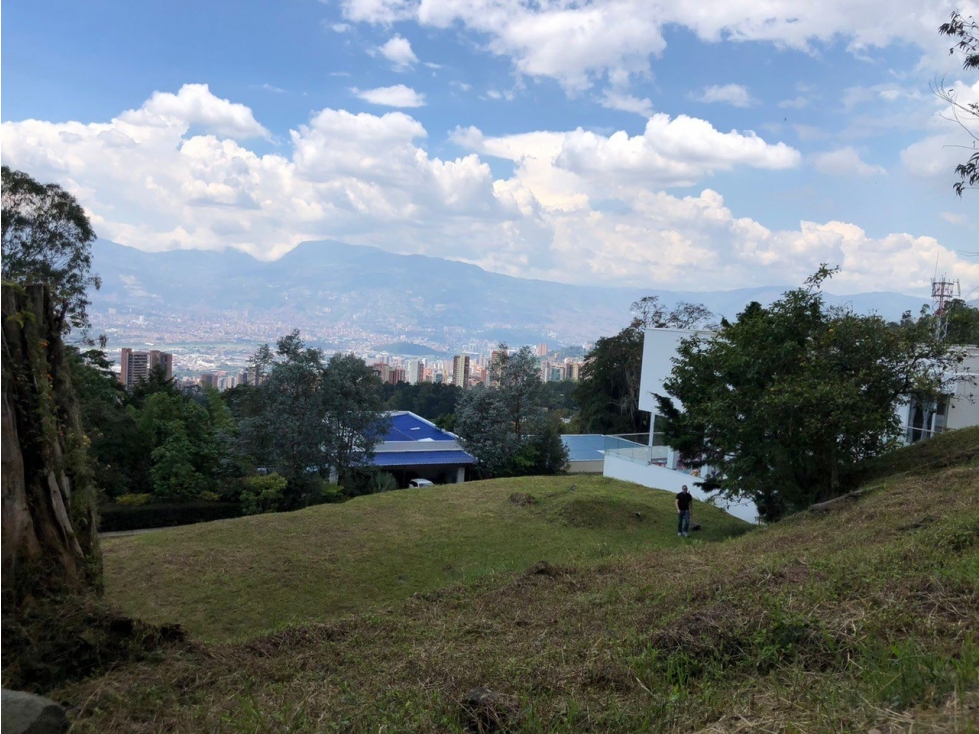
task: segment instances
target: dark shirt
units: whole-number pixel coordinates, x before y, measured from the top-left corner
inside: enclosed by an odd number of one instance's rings
[[[676,499],[678,507],[681,512],[689,511],[692,501],[692,495],[688,492],[681,492],[676,495]]]

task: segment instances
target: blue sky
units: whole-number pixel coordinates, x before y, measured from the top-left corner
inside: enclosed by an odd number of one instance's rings
[[[335,239],[465,260],[499,272],[573,282],[708,290],[799,282],[822,261],[843,267],[831,288],[842,293],[883,289],[923,294],[936,268],[961,280],[965,293],[979,286],[976,193],[954,197],[952,170],[973,142],[967,131],[947,120],[929,87],[942,77],[966,102],[979,99],[977,74],[964,72],[936,31],[954,7],[940,2],[827,0],[819,4],[768,0],[580,0],[576,2],[509,0],[286,0],[276,3],[59,3],[54,7],[13,0],[5,4],[2,31],[2,154],[4,163],[65,186],[85,204],[101,237],[144,249],[237,247],[264,259],[278,256],[305,239]]]

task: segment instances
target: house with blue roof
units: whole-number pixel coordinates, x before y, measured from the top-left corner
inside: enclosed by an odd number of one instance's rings
[[[406,411],[393,411],[386,414],[391,424],[388,432],[374,450],[372,465],[395,476],[400,486],[407,486],[412,479],[426,479],[439,484],[465,482],[466,468],[476,463],[476,459],[462,448],[456,435],[441,429],[433,423],[413,413]]]

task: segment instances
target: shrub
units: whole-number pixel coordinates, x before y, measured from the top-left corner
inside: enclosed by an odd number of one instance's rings
[[[373,493],[393,491],[399,489],[397,480],[392,473],[379,471],[373,474],[371,481],[371,488]]]
[[[244,488],[241,494],[243,514],[252,515],[278,511],[281,507],[288,484],[287,480],[276,472],[267,475],[249,477],[244,480]]]
[[[218,501],[222,498],[218,493],[210,491],[205,490],[200,493],[200,499],[203,501],[207,501],[214,502]]]

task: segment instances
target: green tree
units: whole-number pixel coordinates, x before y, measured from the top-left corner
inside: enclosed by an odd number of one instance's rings
[[[149,484],[152,445],[142,444],[136,420],[136,412],[126,407],[129,397],[116,375],[111,370],[111,362],[100,348],[83,351],[71,349],[67,354],[78,399],[81,422],[89,442],[89,451],[95,484],[111,497],[144,490]]]
[[[254,442],[267,444],[274,469],[290,483],[290,493],[286,499],[288,505],[303,506],[306,501],[306,476],[311,470],[322,474],[328,471],[329,463],[324,444],[324,406],[320,390],[320,383],[324,365],[322,352],[314,348],[307,348],[296,330],[291,334],[278,340],[275,351],[276,361],[272,364],[265,382],[256,389],[259,400],[259,413],[247,424],[248,436]]]
[[[387,432],[388,424],[383,417],[379,378],[361,359],[351,354],[335,354],[329,360],[322,373],[321,389],[323,416],[322,439],[324,443],[328,465],[336,470],[339,477],[345,477],[354,467],[368,464],[375,447]]]
[[[725,496],[752,498],[764,519],[770,520],[849,490],[857,462],[888,449],[898,434],[895,402],[908,395],[937,397],[950,357],[927,319],[906,319],[896,326],[876,316],[861,316],[845,309],[826,309],[819,287],[833,272],[824,267],[801,288],[787,292],[768,308],[752,302],[733,323],[725,322],[713,337],[695,337],[681,343],[676,366],[664,385],[667,395],[657,397],[668,441],[690,465],[708,465],[719,472],[718,485]]]
[[[574,392],[574,398],[580,408],[578,416],[578,431],[584,433],[618,434],[623,433],[641,433],[649,430],[649,413],[639,410],[640,384],[644,331],[634,322],[615,335],[598,339],[594,347],[588,354],[581,370],[580,380]]]
[[[22,284],[45,284],[57,306],[56,320],[62,330],[87,325],[88,287],[100,288],[100,278],[90,275],[91,261],[91,245],[96,236],[84,211],[73,196],[55,184],[41,184],[25,173],[2,166],[2,175],[2,274],[4,280]]]
[[[967,19],[957,12],[952,12],[949,21],[939,27],[940,35],[951,37],[955,44],[950,49],[950,53],[960,53],[963,57],[963,68],[967,70],[979,69],[979,24],[971,17]],[[952,117],[974,141],[979,139],[979,103],[964,103],[959,100],[955,91],[941,84],[936,91],[937,95],[948,103]],[[979,183],[979,152],[975,152],[975,143],[967,148],[974,151],[965,162],[957,165],[955,171],[960,180],[952,186],[960,198],[967,188],[975,188]]]
[[[382,385],[382,397],[386,409],[410,411],[433,422],[454,413],[458,399],[464,393],[461,386],[442,383],[421,382],[413,385],[402,382],[395,385],[387,384]]]
[[[289,483],[280,510],[305,506],[316,488],[333,468],[342,479],[353,467],[364,464],[387,429],[383,416],[379,380],[370,368],[353,355],[335,355],[325,362],[321,351],[305,345],[297,330],[278,341],[274,352],[264,345],[252,359],[256,369],[265,376],[260,385],[242,389],[232,403],[239,412],[241,440],[245,452],[274,468]]]
[[[945,340],[952,345],[979,345],[979,309],[971,306],[961,299],[953,299],[947,306],[944,313],[945,329]]]
[[[567,462],[567,454],[556,425],[548,418],[546,394],[539,377],[536,362],[528,346],[510,355],[504,343],[498,349],[502,357],[492,366],[491,381],[494,386],[490,388],[479,386],[464,393],[457,406],[455,428],[467,450],[479,459],[481,469],[490,476],[505,476],[554,473],[563,469]]]

